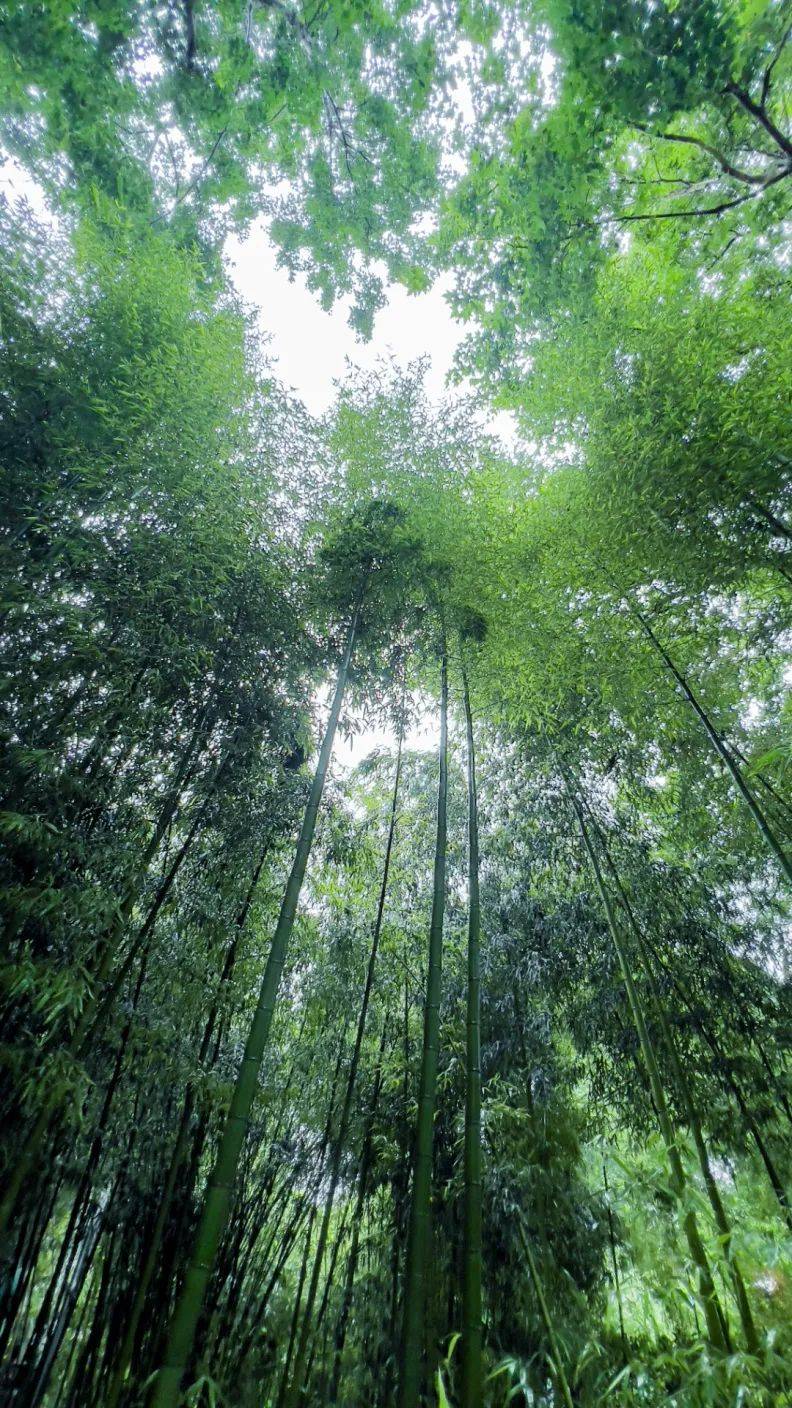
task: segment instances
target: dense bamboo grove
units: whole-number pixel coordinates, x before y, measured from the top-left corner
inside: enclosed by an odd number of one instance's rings
[[[12,178],[0,203],[2,901],[0,1224],[0,1400],[14,1408],[420,1408],[749,1408],[792,1406],[792,1070],[790,1066],[792,325],[789,310],[792,14],[784,0],[408,0],[364,6],[344,0],[0,0],[0,139]],[[278,380],[256,313],[233,292],[223,247],[265,218],[280,262],[369,337],[391,280],[418,295],[441,277],[464,331],[456,366],[465,388],[433,402],[423,363],[347,373],[326,416],[313,417]],[[339,742],[372,729],[383,742],[346,763]],[[509,448],[488,429],[495,409],[511,411],[519,434]]]

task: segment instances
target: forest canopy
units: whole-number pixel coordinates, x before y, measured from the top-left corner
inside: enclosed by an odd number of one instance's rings
[[[792,653],[792,125],[792,7],[779,0],[0,0],[0,160],[0,337],[0,730],[2,735],[0,1012],[0,1401],[16,1408],[792,1408]],[[239,295],[227,250],[265,227],[273,261],[369,340],[393,291],[443,290],[460,330],[453,384],[431,396],[425,359],[347,368],[326,411],[313,414],[281,379],[261,310]]]

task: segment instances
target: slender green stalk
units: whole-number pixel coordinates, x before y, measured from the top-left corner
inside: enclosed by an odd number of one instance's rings
[[[296,1408],[306,1373],[306,1363],[311,1333],[311,1319],[317,1293],[340,1172],[341,1158],[345,1147],[372,989],[382,927],[396,826],[398,799],[401,774],[404,708],[399,732],[395,774],[388,831],[378,903],[363,993],[358,1018],[354,1048],[350,1062],[344,1099],[336,1138],[330,1161],[329,1185],[326,1195],[311,1277],[305,1303],[290,1385],[284,1399],[284,1408]]]
[[[327,1399],[328,1404],[337,1404],[341,1370],[341,1364],[350,1315],[360,1247],[360,1238],[369,1178],[373,1157],[373,1144],[374,1122],[382,1086],[383,1063],[388,1026],[387,1015],[382,1027],[376,1071],[366,1118],[360,1158],[355,1205],[352,1220],[352,1236],[348,1258],[342,1298],[334,1335],[333,1364]]]
[[[748,1131],[752,1136],[787,1225],[792,1233],[792,1212],[783,1182],[776,1168],[758,1125],[735,1079],[728,1069],[728,1062],[722,1048],[704,1022],[697,1020],[696,1027],[698,1033],[710,1049],[720,1069],[722,1078],[727,1090],[737,1103]],[[642,932],[643,945],[648,955],[656,966],[662,966],[684,1007],[692,1013],[690,998],[676,974]],[[617,886],[624,899],[628,914],[632,911],[614,868]],[[603,851],[609,859],[607,848]]]
[[[328,720],[296,850],[249,1034],[210,1182],[207,1189],[185,1280],[171,1323],[163,1364],[157,1374],[149,1401],[152,1408],[177,1408],[180,1387],[192,1350],[197,1325],[218,1248],[228,1221],[233,1186],[258,1083],[260,1068],[269,1035],[276,998],[312,844],[319,809],[343,701],[356,636],[362,598],[362,587],[358,594]]]
[[[602,1159],[603,1182],[606,1201],[606,1207],[611,1258],[612,1276],[617,1303],[623,1361],[626,1366],[629,1360],[628,1345],[625,1330],[621,1289],[617,1255],[614,1222],[610,1199],[610,1190],[605,1155]]]
[[[726,767],[766,844],[777,860],[788,882],[792,885],[792,862],[772,829],[742,773],[731,751],[712,722],[686,679],[660,641],[642,612],[633,604],[627,596],[623,596],[629,610],[664,663],[684,696],[701,722],[714,749]]]
[[[312,1243],[312,1234],[318,1208],[318,1193],[324,1181],[327,1154],[330,1147],[336,1109],[336,1100],[342,1066],[346,1032],[346,1024],[342,1033],[332,1082],[327,1113],[318,1160],[318,1172],[313,1181],[312,1207],[307,1232],[303,1259],[294,1304],[287,1353],[277,1400],[277,1408],[284,1408],[291,1381],[292,1361],[297,1348],[303,1287],[306,1279]]]
[[[311,1347],[303,1377],[306,1384],[310,1385],[317,1354],[321,1351],[324,1360],[327,1356],[327,1335],[323,1335],[323,1342],[320,1346],[320,1332],[326,1320],[326,1315],[331,1293],[335,1284],[335,1278],[341,1250],[345,1242],[348,1232],[349,1206],[344,1209],[338,1231],[334,1241],[321,1298],[316,1316],[311,1321]]]
[[[151,1231],[122,1342],[107,1391],[105,1408],[116,1408],[121,1396],[128,1367],[131,1361],[148,1290],[158,1263],[160,1248],[177,1182],[186,1154],[195,1100],[195,1090],[192,1082],[186,1090],[180,1122],[154,1224]],[[258,860],[244,901],[236,919],[236,932],[228,947],[220,976],[220,983],[211,1009],[206,1021],[198,1057],[199,1068],[206,1058],[215,1028],[223,989],[232,972],[241,933],[251,906],[269,848],[268,842]]]
[[[303,1290],[308,1268],[314,1223],[317,1210],[315,1204],[311,1209],[305,1238],[290,1327],[285,1364],[279,1393],[276,1404],[276,1408],[283,1408],[296,1340]]]
[[[600,570],[663,662],[683,695],[703,726],[710,742],[729,773],[767,846],[778,862],[788,882],[792,885],[792,861],[775,834],[744,777],[732,749],[718,731],[687,680],[657,636],[643,612],[637,607],[627,591],[623,589],[595,553],[595,559]]]
[[[447,714],[448,696],[447,661],[444,647],[441,668],[441,695],[438,804],[432,913],[430,927],[428,968],[412,1194],[406,1260],[404,1312],[398,1408],[418,1408],[423,1367],[423,1344],[430,1242],[430,1211],[433,1135],[439,1052],[440,1006],[442,979],[442,946],[446,880],[447,792]]]
[[[96,975],[94,990],[87,999],[65,1048],[67,1055],[78,1061],[85,1056],[92,1040],[104,1026],[116,1000],[139,957],[146,953],[157,918],[196,836],[217,783],[225,768],[230,754],[226,751],[213,770],[206,796],[177,854],[159,888],[142,926],[138,929],[116,974],[105,987],[116,951],[115,943],[106,943],[101,963]],[[0,1238],[7,1227],[22,1189],[33,1172],[45,1138],[62,1112],[63,1093],[56,1089],[48,1094],[34,1122],[21,1145],[18,1157],[5,1187],[0,1205]],[[113,930],[116,938],[122,933],[124,920],[131,914],[134,896],[131,891]]]
[[[560,1395],[566,1408],[574,1408],[570,1387],[563,1365],[560,1349],[539,1273],[523,1226],[522,1217],[518,1215],[517,1226],[521,1246],[527,1262],[530,1276],[548,1339],[551,1360]]]
[[[616,919],[610,897],[605,886],[597,855],[591,840],[579,800],[565,778],[568,794],[578,820],[585,849],[594,874],[596,886],[602,902],[625,986],[631,1013],[636,1029],[669,1163],[672,1190],[682,1209],[682,1221],[692,1260],[698,1272],[700,1293],[707,1326],[707,1335],[712,1347],[722,1352],[730,1351],[725,1321],[718,1300],[709,1264],[693,1209],[684,1209],[686,1177],[653,1046],[644,1015],[643,1008],[630,968],[628,957]]]
[[[606,843],[596,823],[592,820],[607,864],[637,943],[673,1076],[681,1095],[687,1121],[692,1134],[702,1176],[717,1228],[721,1245],[729,1268],[746,1346],[751,1354],[759,1354],[760,1344],[743,1277],[732,1243],[732,1229],[713,1174],[699,1116],[693,1098],[691,1087],[679,1058],[674,1037],[656,979],[652,957],[647,940],[636,918]]]
[[[479,843],[473,724],[467,673],[463,660],[462,672],[467,741],[469,864],[468,970],[466,1032],[466,1092],[464,1146],[464,1207],[462,1317],[462,1408],[480,1408],[482,1401],[482,1196],[481,1145],[480,970]]]
[[[779,1206],[782,1215],[791,1234],[792,1232],[792,1210],[786,1189],[757,1122],[733,1076],[724,1069],[724,1079],[740,1110],[747,1128],[753,1139]],[[710,1036],[704,1031],[703,1036],[713,1050],[717,1050]]]

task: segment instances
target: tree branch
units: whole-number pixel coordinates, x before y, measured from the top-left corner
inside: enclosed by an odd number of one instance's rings
[[[197,49],[194,22],[194,0],[184,0],[184,13],[186,40],[185,67],[189,73],[194,72]]]
[[[260,4],[265,8],[277,11],[285,20],[299,35],[306,47],[310,50],[312,37],[307,25],[302,21],[297,13],[291,9],[281,0],[259,0]]]
[[[228,124],[219,133],[197,175],[184,191],[174,202],[174,208],[182,204],[199,186],[208,170],[219,147],[228,132]]]
[[[640,123],[635,123],[636,128],[651,137],[656,137],[660,139],[674,143],[680,143],[692,145],[708,153],[718,164],[725,173],[743,182],[751,184],[761,184],[763,177],[742,171],[733,165],[717,148],[697,137],[686,134],[667,132],[655,132]]]
[[[763,104],[757,104],[744,89],[733,83],[728,83],[724,91],[732,95],[754,118],[768,133],[775,142],[788,157],[792,158],[792,143],[776,126],[765,110]]]
[[[792,21],[783,34],[775,53],[766,70],[763,78],[762,91],[760,102],[760,108],[765,108],[771,84],[773,70],[784,48],[792,30]]]
[[[599,225],[610,223],[620,223],[630,221],[643,221],[668,218],[679,219],[717,215],[758,197],[766,190],[792,173],[792,163],[764,181],[760,187],[756,187],[740,196],[724,201],[710,207],[682,210],[676,210],[635,214],[622,214],[604,217],[595,223]]]
[[[328,117],[330,136],[336,128],[341,140],[346,168],[350,179],[354,183],[354,175],[351,162],[354,157],[358,157],[372,164],[371,159],[366,152],[352,143],[347,134],[341,114],[335,101],[326,89],[323,96]]]
[[[705,267],[705,272],[707,272],[715,266],[725,255],[728,251],[739,239],[739,235],[735,232],[729,239],[725,245],[720,251]]]

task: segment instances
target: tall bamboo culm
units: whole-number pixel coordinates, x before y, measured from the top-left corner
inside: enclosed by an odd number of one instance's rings
[[[480,1408],[482,1401],[482,1184],[481,1159],[480,959],[479,840],[473,723],[467,672],[463,658],[462,670],[467,749],[469,871],[466,1046],[466,1089],[464,1151],[464,1208],[462,1314],[462,1408]]]
[[[276,998],[312,844],[319,809],[352,660],[363,595],[364,583],[358,593],[329,715],[291,869],[247,1041],[213,1171],[206,1193],[190,1260],[170,1326],[164,1360],[158,1372],[149,1399],[150,1408],[177,1408],[181,1383],[192,1352],[197,1325],[219,1245],[227,1224],[234,1182],[256,1092],[261,1064],[268,1040]]]
[[[446,880],[447,792],[447,709],[448,699],[447,658],[444,644],[442,655],[438,803],[432,910],[429,941],[429,953],[412,1193],[407,1248],[400,1376],[398,1400],[399,1408],[417,1408],[423,1375],[424,1324],[427,1295],[427,1276],[430,1241],[430,1212],[433,1134],[438,1068],[441,988],[442,984],[442,946]]]

